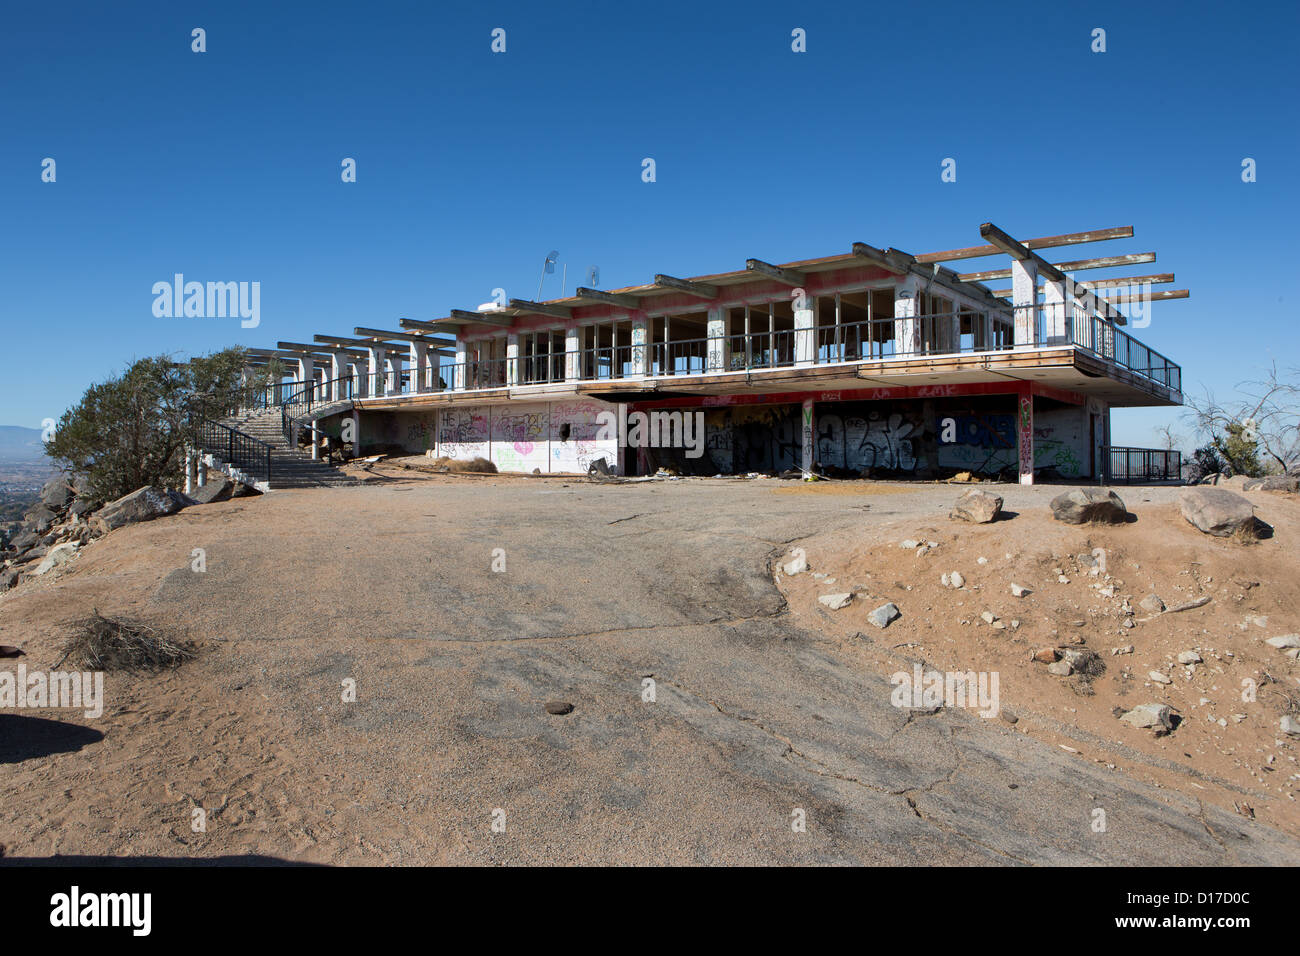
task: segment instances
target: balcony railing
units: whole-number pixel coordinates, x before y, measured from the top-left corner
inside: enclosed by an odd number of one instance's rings
[[[1105,459],[1108,466],[1106,480],[1110,483],[1149,483],[1182,481],[1180,451],[1113,446],[1107,446]]]
[[[889,317],[802,329],[786,328],[710,337],[600,346],[573,351],[527,353],[514,358],[473,359],[419,369],[400,366],[309,385],[290,383],[269,386],[260,399],[267,405],[288,405],[294,417],[319,402],[554,383],[755,371],[803,366],[818,366],[957,354],[1005,352],[1023,348],[1070,346],[1083,349],[1153,384],[1180,393],[1181,368],[1113,324],[1072,307],[1048,304],[986,312],[966,310],[909,317]]]

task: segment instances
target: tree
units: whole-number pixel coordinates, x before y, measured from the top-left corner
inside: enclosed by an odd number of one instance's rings
[[[64,470],[86,480],[90,495],[100,501],[112,500],[146,485],[179,485],[183,480],[183,448],[197,444],[204,421],[223,417],[247,401],[251,391],[264,383],[246,381],[243,349],[231,348],[179,364],[167,355],[136,360],[118,377],[89,387],[79,402],[63,414],[53,438],[45,444],[48,456],[64,464]]]
[[[1208,444],[1196,449],[1193,453],[1188,478],[1190,483],[1197,483],[1209,475],[1224,472],[1226,465],[1213,444]]]
[[[1237,474],[1258,475],[1266,471],[1285,472],[1300,462],[1300,370],[1291,369],[1289,381],[1279,377],[1275,362],[1264,379],[1240,383],[1236,389],[1237,397],[1225,403],[1219,403],[1208,390],[1203,400],[1188,400],[1190,413],[1199,432],[1206,435],[1227,466]]]

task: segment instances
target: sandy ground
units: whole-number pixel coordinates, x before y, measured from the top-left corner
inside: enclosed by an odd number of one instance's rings
[[[1139,520],[1106,530],[1065,528],[1043,518],[1054,489],[997,486],[1016,518],[977,528],[946,520],[957,486],[698,480],[603,485],[582,480],[426,476],[380,466],[361,487],[280,492],[197,508],[107,535],[54,575],[0,596],[0,642],[24,647],[28,669],[53,668],[70,623],[94,608],[176,626],[201,643],[200,657],[171,674],[108,676],[108,708],[97,721],[71,711],[0,713],[0,759],[6,779],[0,833],[7,857],[242,857],[332,863],[842,863],[1293,864],[1300,861],[1294,798],[1296,745],[1273,734],[1298,669],[1259,638],[1296,630],[1298,504],[1275,496],[1255,496],[1276,537],[1249,548],[1208,539],[1178,523],[1171,489],[1120,490]],[[1001,671],[1001,705],[1016,724],[949,707],[932,714],[893,707],[888,674],[917,659],[935,666]],[[1128,629],[1071,556],[1101,546],[1118,597],[1214,595],[1210,605]],[[1031,648],[1081,639],[1105,656],[1107,669],[1088,692],[1026,660]],[[1163,740],[1117,722],[1111,709],[1152,699],[1176,704],[1184,723]],[[904,617],[882,632],[864,622],[876,598],[896,600]],[[773,574],[792,547],[804,547],[819,578]],[[827,612],[815,600],[847,581],[862,589],[848,609]],[[1188,677],[1166,659],[1190,647],[1206,658]],[[939,546],[921,558],[896,546],[903,536],[935,540]],[[1261,681],[1256,703],[1233,702],[1241,676]],[[977,621],[986,607],[1020,627],[998,633]],[[1146,671],[1162,666],[1176,677],[1169,690],[1147,685]],[[941,588],[938,575],[956,569],[968,578],[962,591]],[[1006,593],[1008,577],[1035,590],[1023,600]],[[553,699],[575,704],[568,716],[545,713]],[[205,810],[206,831],[194,832],[194,808]],[[203,550],[207,570],[192,571],[195,548]]]

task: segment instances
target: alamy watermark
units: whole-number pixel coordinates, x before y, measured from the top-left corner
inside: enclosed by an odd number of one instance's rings
[[[975,709],[981,717],[990,718],[999,714],[999,672],[950,671],[942,672],[935,670],[923,671],[921,663],[916,663],[911,674],[900,671],[891,675],[890,681],[894,688],[889,698],[895,707],[914,709],[942,707]]]
[[[174,274],[173,282],[161,281],[153,283],[152,293],[155,297],[152,309],[154,317],[184,317],[211,318],[240,317],[242,328],[257,328],[260,323],[260,282],[186,282],[183,274]]]
[[[619,412],[603,411],[596,416],[599,424],[596,441],[617,439],[619,445],[634,448],[684,448],[686,458],[698,458],[703,455],[705,442],[704,412],[657,411],[645,412],[636,411],[628,412],[621,406]]]
[[[85,717],[94,719],[102,716],[104,696],[104,672],[58,672],[28,671],[25,664],[20,663],[16,672],[0,671],[0,708],[37,709],[55,708],[82,709]]]

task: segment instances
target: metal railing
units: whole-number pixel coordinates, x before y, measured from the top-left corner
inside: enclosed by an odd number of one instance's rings
[[[1051,303],[984,311],[967,309],[908,317],[895,316],[805,328],[774,329],[719,336],[524,354],[514,358],[476,359],[416,368],[400,366],[318,383],[281,383],[263,388],[258,400],[267,407],[286,405],[295,418],[319,403],[409,394],[486,389],[521,385],[750,371],[808,365],[847,364],[896,358],[1005,351],[1021,348],[1068,346],[1081,348],[1159,386],[1181,392],[1181,368],[1108,321],[1086,314],[1078,307]]]
[[[199,442],[204,451],[255,479],[260,479],[269,483],[272,475],[271,446],[250,435],[216,421],[205,420],[200,427]]]
[[[1125,484],[1181,481],[1181,452],[1174,450],[1168,450],[1115,446],[1106,446],[1104,459],[1108,469],[1105,479],[1108,483],[1120,483]]]

